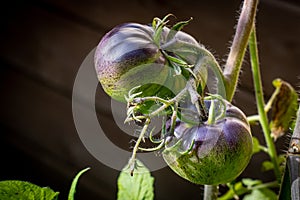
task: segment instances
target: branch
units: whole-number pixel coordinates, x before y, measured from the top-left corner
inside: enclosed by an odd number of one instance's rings
[[[274,172],[278,182],[280,182],[281,178],[281,177],[278,160],[275,145],[272,138],[270,134],[270,129],[266,111],[265,110],[265,104],[263,95],[263,91],[260,72],[259,60],[257,47],[257,43],[255,26],[253,26],[253,28],[249,41],[250,58],[251,62],[251,67],[253,76],[253,80],[255,92],[256,101],[259,117],[260,115],[260,123],[262,127],[264,135],[265,140],[268,147],[268,153],[274,166]]]
[[[237,85],[239,75],[241,67],[244,57],[248,43],[249,37],[255,20],[255,16],[257,8],[258,0],[245,0],[243,4],[242,10],[239,18],[234,38],[225,66],[224,71],[226,94],[226,99],[231,101],[234,95]]]

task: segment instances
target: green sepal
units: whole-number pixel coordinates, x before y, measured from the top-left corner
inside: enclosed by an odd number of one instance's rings
[[[153,37],[154,43],[158,46],[160,46],[161,35],[164,27],[165,27],[168,22],[167,19],[171,16],[173,15],[171,14],[169,14],[165,16],[162,20],[158,18],[157,17],[153,19],[152,24],[152,28],[154,29],[154,33]]]
[[[189,23],[193,18],[188,19],[190,20],[182,21],[177,23],[173,26],[168,34],[167,39],[167,41],[169,41],[174,38],[174,37],[178,31],[182,30],[184,26],[188,25]]]

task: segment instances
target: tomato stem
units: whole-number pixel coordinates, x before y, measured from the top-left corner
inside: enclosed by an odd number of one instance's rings
[[[143,139],[146,132],[150,123],[150,118],[147,118],[145,122],[145,125],[144,125],[138,138],[133,149],[131,158],[130,159],[128,164],[130,168],[131,174],[132,176],[134,171],[134,170],[136,166],[135,167],[136,161],[136,154],[139,148],[139,145],[142,140]]]
[[[215,101],[213,100],[211,100],[211,104],[209,109],[209,113],[207,123],[209,125],[211,125],[215,123],[216,116],[215,115]]]
[[[259,0],[245,0],[244,2],[238,22],[235,34],[233,41],[225,66],[223,73],[225,77],[226,100],[231,101],[235,93],[237,85],[241,67],[243,61],[247,46],[252,27],[253,27],[258,1]]]
[[[264,101],[262,85],[260,71],[259,60],[257,47],[257,43],[255,27],[254,25],[250,36],[249,43],[250,56],[253,79],[255,91],[256,101],[258,112],[260,118],[259,120],[263,130],[264,136],[268,149],[268,153],[272,162],[274,166],[274,171],[277,181],[279,182],[281,181],[281,177],[278,160],[275,145],[271,136],[270,131],[269,124],[266,111],[265,110],[265,103]]]
[[[217,200],[218,196],[218,185],[205,185],[204,192],[204,199],[207,200]]]
[[[239,18],[237,26],[236,31],[232,45],[230,49],[230,52],[226,62],[222,77],[224,78],[224,82],[226,93],[226,97],[220,93],[224,90],[218,86],[218,94],[224,97],[231,102],[236,90],[239,75],[242,63],[247,46],[249,38],[252,28],[254,24],[257,6],[258,4],[258,0],[245,0],[243,4],[242,10]],[[217,197],[212,190],[213,189],[217,191],[219,189],[215,186],[205,185],[205,192],[204,199],[207,200],[213,199],[217,199]]]

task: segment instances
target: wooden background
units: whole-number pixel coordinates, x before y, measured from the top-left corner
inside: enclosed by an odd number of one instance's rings
[[[154,16],[162,17],[169,13],[175,14],[180,20],[195,18],[184,30],[196,38],[215,54],[219,61],[223,64],[233,35],[241,1],[161,0],[133,0],[129,1],[113,0],[108,1],[92,0],[30,0],[26,1],[12,0],[1,6],[0,30],[0,89],[1,93],[0,104],[0,153],[1,157],[0,180],[17,179],[31,181],[42,186],[49,186],[60,193],[60,199],[65,199],[72,179],[79,170],[89,165],[92,169],[80,179],[76,199],[116,199],[116,180],[119,172],[102,164],[87,151],[77,135],[72,116],[72,89],[76,74],[84,58],[98,43],[103,35],[116,25],[126,22],[150,23]],[[299,86],[300,30],[300,6],[298,1],[261,0],[257,19],[259,46],[263,81],[266,98],[273,92],[272,80],[279,77],[290,82],[295,87]],[[189,183],[173,174],[168,167],[152,173],[155,178],[155,189],[156,199],[200,199],[203,188]],[[249,115],[256,113],[249,62],[245,60],[239,89],[233,102]],[[128,145],[128,137],[123,136],[119,129],[115,127],[110,111],[110,100],[99,87],[96,97],[98,112],[103,124],[113,132],[112,140],[124,146]],[[258,162],[268,157],[264,155],[256,155],[242,176],[272,180],[273,173],[260,173]],[[261,130],[254,129],[253,134],[261,139]],[[283,152],[283,146],[278,150]]]

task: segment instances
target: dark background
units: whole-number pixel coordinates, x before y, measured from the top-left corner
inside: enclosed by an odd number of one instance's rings
[[[27,180],[42,186],[49,186],[60,193],[60,199],[65,199],[72,179],[78,171],[89,165],[92,169],[80,179],[75,199],[116,199],[116,180],[119,172],[102,164],[90,155],[79,139],[73,122],[71,105],[73,84],[77,71],[86,55],[97,45],[103,35],[116,25],[126,22],[150,23],[153,17],[162,17],[169,13],[175,14],[179,20],[195,18],[184,30],[192,35],[213,52],[221,64],[224,64],[234,32],[240,6],[240,1],[150,0],[133,0],[129,1],[113,0],[108,1],[92,0],[33,0],[23,1],[13,0],[1,5],[0,32],[0,107],[0,153],[1,159],[0,180],[13,179]],[[257,20],[257,26],[262,74],[265,96],[269,97],[273,92],[272,80],[279,77],[289,82],[298,89],[300,70],[299,66],[300,50],[300,6],[298,1],[261,0]],[[175,175],[168,167],[151,173],[155,178],[155,191],[156,199],[200,199],[204,188],[191,184]],[[233,101],[248,115],[256,113],[249,62],[248,57],[243,66],[239,89]],[[98,114],[101,118],[100,123],[106,125],[113,135],[112,139],[127,146],[128,142],[114,125],[109,110],[109,99],[103,92],[100,87],[97,96]],[[266,154],[254,155],[251,163],[242,175],[267,181],[274,178],[271,172],[261,174],[259,162],[267,158]],[[281,139],[278,144],[278,152],[283,152],[286,139]],[[253,134],[262,139],[261,129],[253,129]]]

